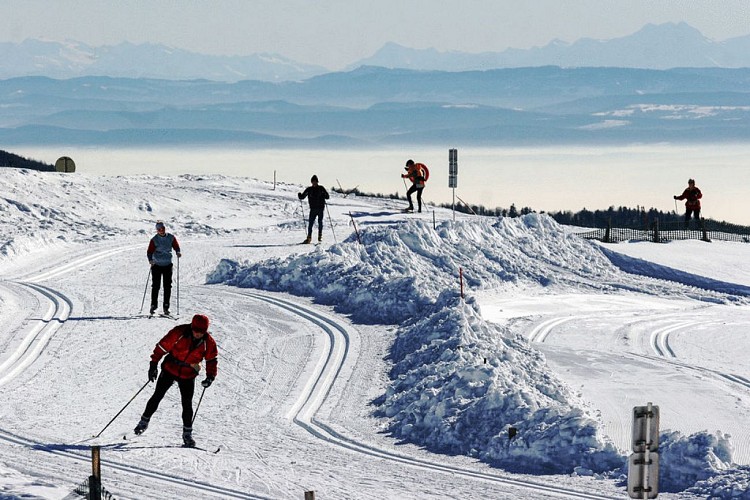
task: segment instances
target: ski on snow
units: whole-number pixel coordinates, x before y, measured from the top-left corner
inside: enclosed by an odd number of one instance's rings
[[[211,448],[206,448],[198,446],[188,446],[184,445],[174,445],[152,446],[154,448],[179,448],[192,449],[212,454],[217,454],[221,450],[221,446],[216,447],[215,449]],[[122,443],[123,447],[125,444],[135,442],[135,438],[139,438],[139,435],[123,434],[123,440],[127,442],[127,443]]]
[[[169,314],[158,313],[160,314],[149,314],[148,317],[149,319],[157,317],[171,319],[176,321],[180,319],[178,318],[180,317]]]

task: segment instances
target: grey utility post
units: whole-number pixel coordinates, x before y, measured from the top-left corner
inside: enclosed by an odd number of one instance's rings
[[[656,498],[658,494],[659,466],[659,456],[658,452],[659,440],[659,407],[649,402],[647,406],[639,406],[633,408],[633,422],[632,443],[634,453],[629,457],[628,478],[628,493],[631,498],[642,499]]]
[[[453,213],[453,219],[455,222],[455,190],[457,186],[458,164],[458,154],[457,149],[449,149],[449,188],[452,188],[453,192],[453,201],[452,205]]]

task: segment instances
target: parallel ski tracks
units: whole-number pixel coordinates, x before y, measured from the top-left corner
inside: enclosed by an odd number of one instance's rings
[[[41,317],[30,322],[30,328],[24,333],[15,347],[0,365],[0,387],[8,383],[27,368],[40,357],[54,335],[69,317],[72,309],[71,301],[63,294],[48,287],[33,283],[12,283],[17,286],[27,287],[42,297],[42,302],[47,302],[47,308]]]
[[[550,495],[572,498],[601,499],[621,498],[621,496],[611,496],[572,489],[530,480],[519,479],[469,469],[405,455],[364,443],[340,433],[314,417],[328,395],[336,378],[348,360],[350,333],[346,326],[311,309],[291,301],[265,294],[248,291],[230,292],[266,302],[291,312],[318,326],[325,332],[327,341],[326,352],[315,369],[315,375],[309,378],[304,391],[290,412],[293,421],[314,436],[332,444],[363,454],[426,470],[435,471],[544,493]]]
[[[648,335],[648,346],[652,353],[627,352],[622,354],[626,356],[635,357],[663,363],[668,363],[674,366],[737,385],[744,389],[750,390],[750,379],[743,376],[681,362],[670,343],[671,336],[677,332],[699,325],[699,321],[685,320],[666,324],[652,330]],[[529,342],[544,343],[556,327],[574,320],[580,320],[590,317],[590,315],[573,315],[549,318],[543,321],[532,328],[527,337]]]

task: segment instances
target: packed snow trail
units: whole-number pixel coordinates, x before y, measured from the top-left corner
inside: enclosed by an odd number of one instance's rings
[[[421,453],[409,456],[369,442],[355,439],[315,418],[315,414],[330,394],[333,383],[345,384],[347,380],[337,380],[349,353],[349,339],[355,332],[352,328],[310,307],[306,307],[282,297],[212,286],[192,285],[190,293],[225,304],[267,303],[274,309],[281,309],[311,324],[320,333],[312,333],[317,339],[328,339],[314,351],[319,356],[310,361],[315,368],[297,382],[301,389],[291,405],[287,403],[282,419],[289,418],[317,440],[344,450],[344,456],[354,452],[363,457],[363,484],[370,482],[367,461],[386,459],[397,467],[408,466],[410,480],[415,481],[414,470],[423,471],[427,482],[441,485],[434,474],[445,475],[446,485],[434,488],[456,488],[456,477],[463,477],[467,487],[477,481],[497,485],[496,498],[511,498],[525,495],[520,491],[531,491],[539,498],[616,498],[616,496],[591,493],[571,487],[561,487],[539,481],[474,470],[465,466],[443,464],[439,456]],[[268,470],[240,488],[224,485],[214,474],[212,481],[199,480],[188,473],[194,466],[164,467],[175,458],[186,465],[205,461],[193,450],[180,451],[161,436],[155,442],[152,436],[159,431],[151,429],[132,443],[109,445],[103,439],[102,465],[108,490],[121,493],[117,497],[138,492],[136,498],[157,498],[141,488],[144,476],[159,484],[159,496],[167,494],[189,499],[216,495],[222,498],[278,498],[288,496],[291,492],[282,493],[269,478],[275,475]],[[39,323],[55,326],[48,335],[46,346],[55,333],[64,330],[72,313],[80,303],[49,286],[40,284],[42,275],[64,284],[66,277],[98,261],[104,270],[122,258],[121,252],[82,253],[58,267],[45,263],[43,272],[29,273],[34,282],[10,282],[5,293],[33,293],[40,308],[56,310],[64,304],[63,313],[46,313]],[[72,445],[56,443],[42,436],[4,429],[0,433],[0,439],[20,450],[16,462],[62,480],[70,480],[71,459],[78,464],[80,483],[91,459],[88,444]],[[236,456],[238,445],[230,442],[222,453],[204,462],[214,471],[218,463],[254,463]],[[12,371],[14,376],[24,373],[32,364],[39,373],[46,371],[45,361],[39,359],[40,348],[33,357]],[[118,436],[123,424],[127,424],[127,414],[136,415],[145,400],[139,399],[133,405],[133,411],[127,411],[104,436]],[[409,496],[404,492],[398,493],[404,481],[395,481],[389,484],[378,483],[377,491],[391,491],[394,496]],[[232,353],[227,352],[222,362],[225,378],[230,378]],[[120,316],[125,323],[144,322],[151,329],[152,324],[142,319]],[[342,484],[332,490],[342,489],[338,494],[352,494],[352,486]],[[123,401],[120,392],[110,394],[107,400],[113,403]],[[356,493],[363,498],[377,498],[364,487]],[[31,465],[40,461],[34,457],[40,453],[46,456],[43,466]],[[140,252],[129,251],[125,260],[137,258]],[[162,467],[143,467],[144,460],[148,463],[163,463]],[[118,321],[118,316],[105,317],[104,322]],[[146,348],[136,356],[145,358],[150,348]],[[316,490],[324,494],[327,488],[321,484]],[[232,310],[247,311],[246,305]],[[19,287],[30,292],[15,292]],[[138,290],[135,283],[129,293]],[[170,328],[167,320],[161,328]],[[280,439],[297,439],[289,436]],[[254,476],[248,472],[243,477]]]

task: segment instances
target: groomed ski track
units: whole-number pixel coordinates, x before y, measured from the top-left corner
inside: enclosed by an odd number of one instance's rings
[[[383,448],[348,435],[317,419],[316,414],[329,396],[333,384],[347,382],[337,378],[347,364],[355,362],[350,353],[351,337],[359,334],[345,322],[314,307],[302,304],[293,299],[269,293],[218,286],[195,286],[206,293],[235,297],[247,302],[261,302],[295,315],[318,328],[318,340],[325,342],[314,362],[314,369],[301,384],[299,395],[286,416],[316,439],[351,453],[381,461],[386,460],[414,471],[408,474],[445,475],[449,484],[459,478],[469,481],[480,481],[492,486],[491,491],[507,491],[507,499],[520,495],[532,498],[579,498],[600,499],[621,497],[595,494],[524,477],[486,471],[488,467],[478,464],[476,470],[451,464],[451,460],[424,451],[417,456],[399,453],[387,447]],[[143,245],[89,251],[65,263],[8,281],[0,281],[0,293],[17,297],[26,294],[33,294],[37,303],[38,317],[15,331],[15,346],[5,347],[0,366],[0,385],[8,383],[27,370],[33,370],[37,362],[41,363],[50,340],[63,331],[75,307],[75,302],[62,291],[39,283],[52,278],[57,278],[91,263],[109,259]],[[178,494],[183,498],[278,498],[278,496],[212,484],[195,477],[191,468],[188,474],[135,465],[130,461],[113,459],[114,454],[103,453],[102,467],[105,472],[105,481],[118,498],[138,498],[137,490],[143,491],[145,477],[150,484],[160,484],[173,494]],[[64,461],[91,462],[88,443],[64,445],[48,444],[33,437],[0,429],[0,440],[12,446],[33,450],[33,454],[51,455]],[[47,466],[49,459],[42,456],[36,459],[28,458],[21,468],[48,474],[62,481],[74,480]],[[198,453],[194,450],[174,450],[175,455],[187,456],[187,461],[192,461]],[[142,290],[138,289],[132,292],[140,295]]]

